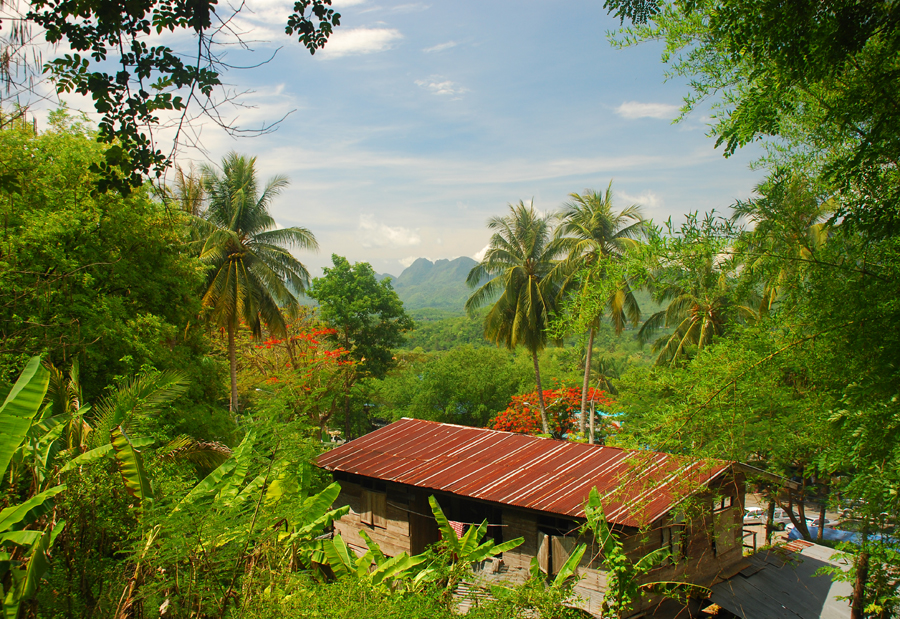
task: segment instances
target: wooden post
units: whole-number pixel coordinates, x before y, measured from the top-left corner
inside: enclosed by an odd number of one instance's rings
[[[593,399],[590,404],[590,415],[589,434],[590,432],[589,443],[591,445],[595,444],[595,404]]]

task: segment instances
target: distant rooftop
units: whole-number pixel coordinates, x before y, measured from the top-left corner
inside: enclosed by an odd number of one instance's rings
[[[583,506],[592,487],[596,487],[601,495],[607,518],[610,522],[627,526],[637,526],[655,521],[691,493],[729,469],[730,462],[690,459],[662,453],[583,444],[500,431],[411,419],[403,419],[320,455],[316,463],[323,468],[503,504],[578,518],[584,518]]]

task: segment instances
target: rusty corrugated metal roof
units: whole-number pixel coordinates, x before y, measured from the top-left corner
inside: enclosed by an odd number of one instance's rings
[[[600,492],[607,518],[612,523],[630,526],[653,522],[668,511],[685,496],[724,472],[731,464],[719,461],[685,459],[668,454],[568,442],[506,432],[411,419],[403,419],[318,456],[317,465],[330,471],[339,471],[504,504],[573,517],[584,517],[583,506],[593,486]]]

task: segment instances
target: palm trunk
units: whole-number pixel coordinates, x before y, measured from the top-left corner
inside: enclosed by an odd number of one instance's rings
[[[536,351],[532,354],[535,373],[539,407],[541,415],[542,428],[543,434],[550,434],[549,422],[545,406],[541,382],[538,358]]]
[[[229,321],[228,330],[228,342],[229,354],[231,390],[229,411],[236,414],[239,410],[237,385],[236,362],[235,327],[233,323]]]
[[[589,330],[589,336],[586,353],[581,404],[581,414],[579,424],[579,432],[583,437],[585,433],[585,418],[587,406],[587,399],[589,387],[590,374],[592,354],[593,342],[595,333],[593,326]]]

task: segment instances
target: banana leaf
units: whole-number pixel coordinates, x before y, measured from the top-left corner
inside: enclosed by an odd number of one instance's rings
[[[99,459],[109,454],[114,449],[111,442],[83,453],[71,460],[60,469],[59,474],[65,473],[83,465]],[[154,444],[155,439],[147,437],[132,438],[131,442],[134,447],[139,448]]]
[[[50,373],[40,365],[40,357],[33,357],[22,372],[0,409],[0,477],[5,473],[14,454],[26,436],[34,417],[39,411],[49,383]]]
[[[17,505],[8,507],[0,511],[0,532],[7,532],[20,523],[28,524],[47,511],[48,506],[43,505],[46,501],[66,489],[66,485],[61,485],[49,489],[34,496],[22,503]]]
[[[114,450],[118,468],[124,482],[127,491],[130,495],[138,500],[139,508],[146,507],[153,499],[153,494],[149,479],[145,473],[140,452],[132,442],[121,425],[111,431],[111,442]]]

